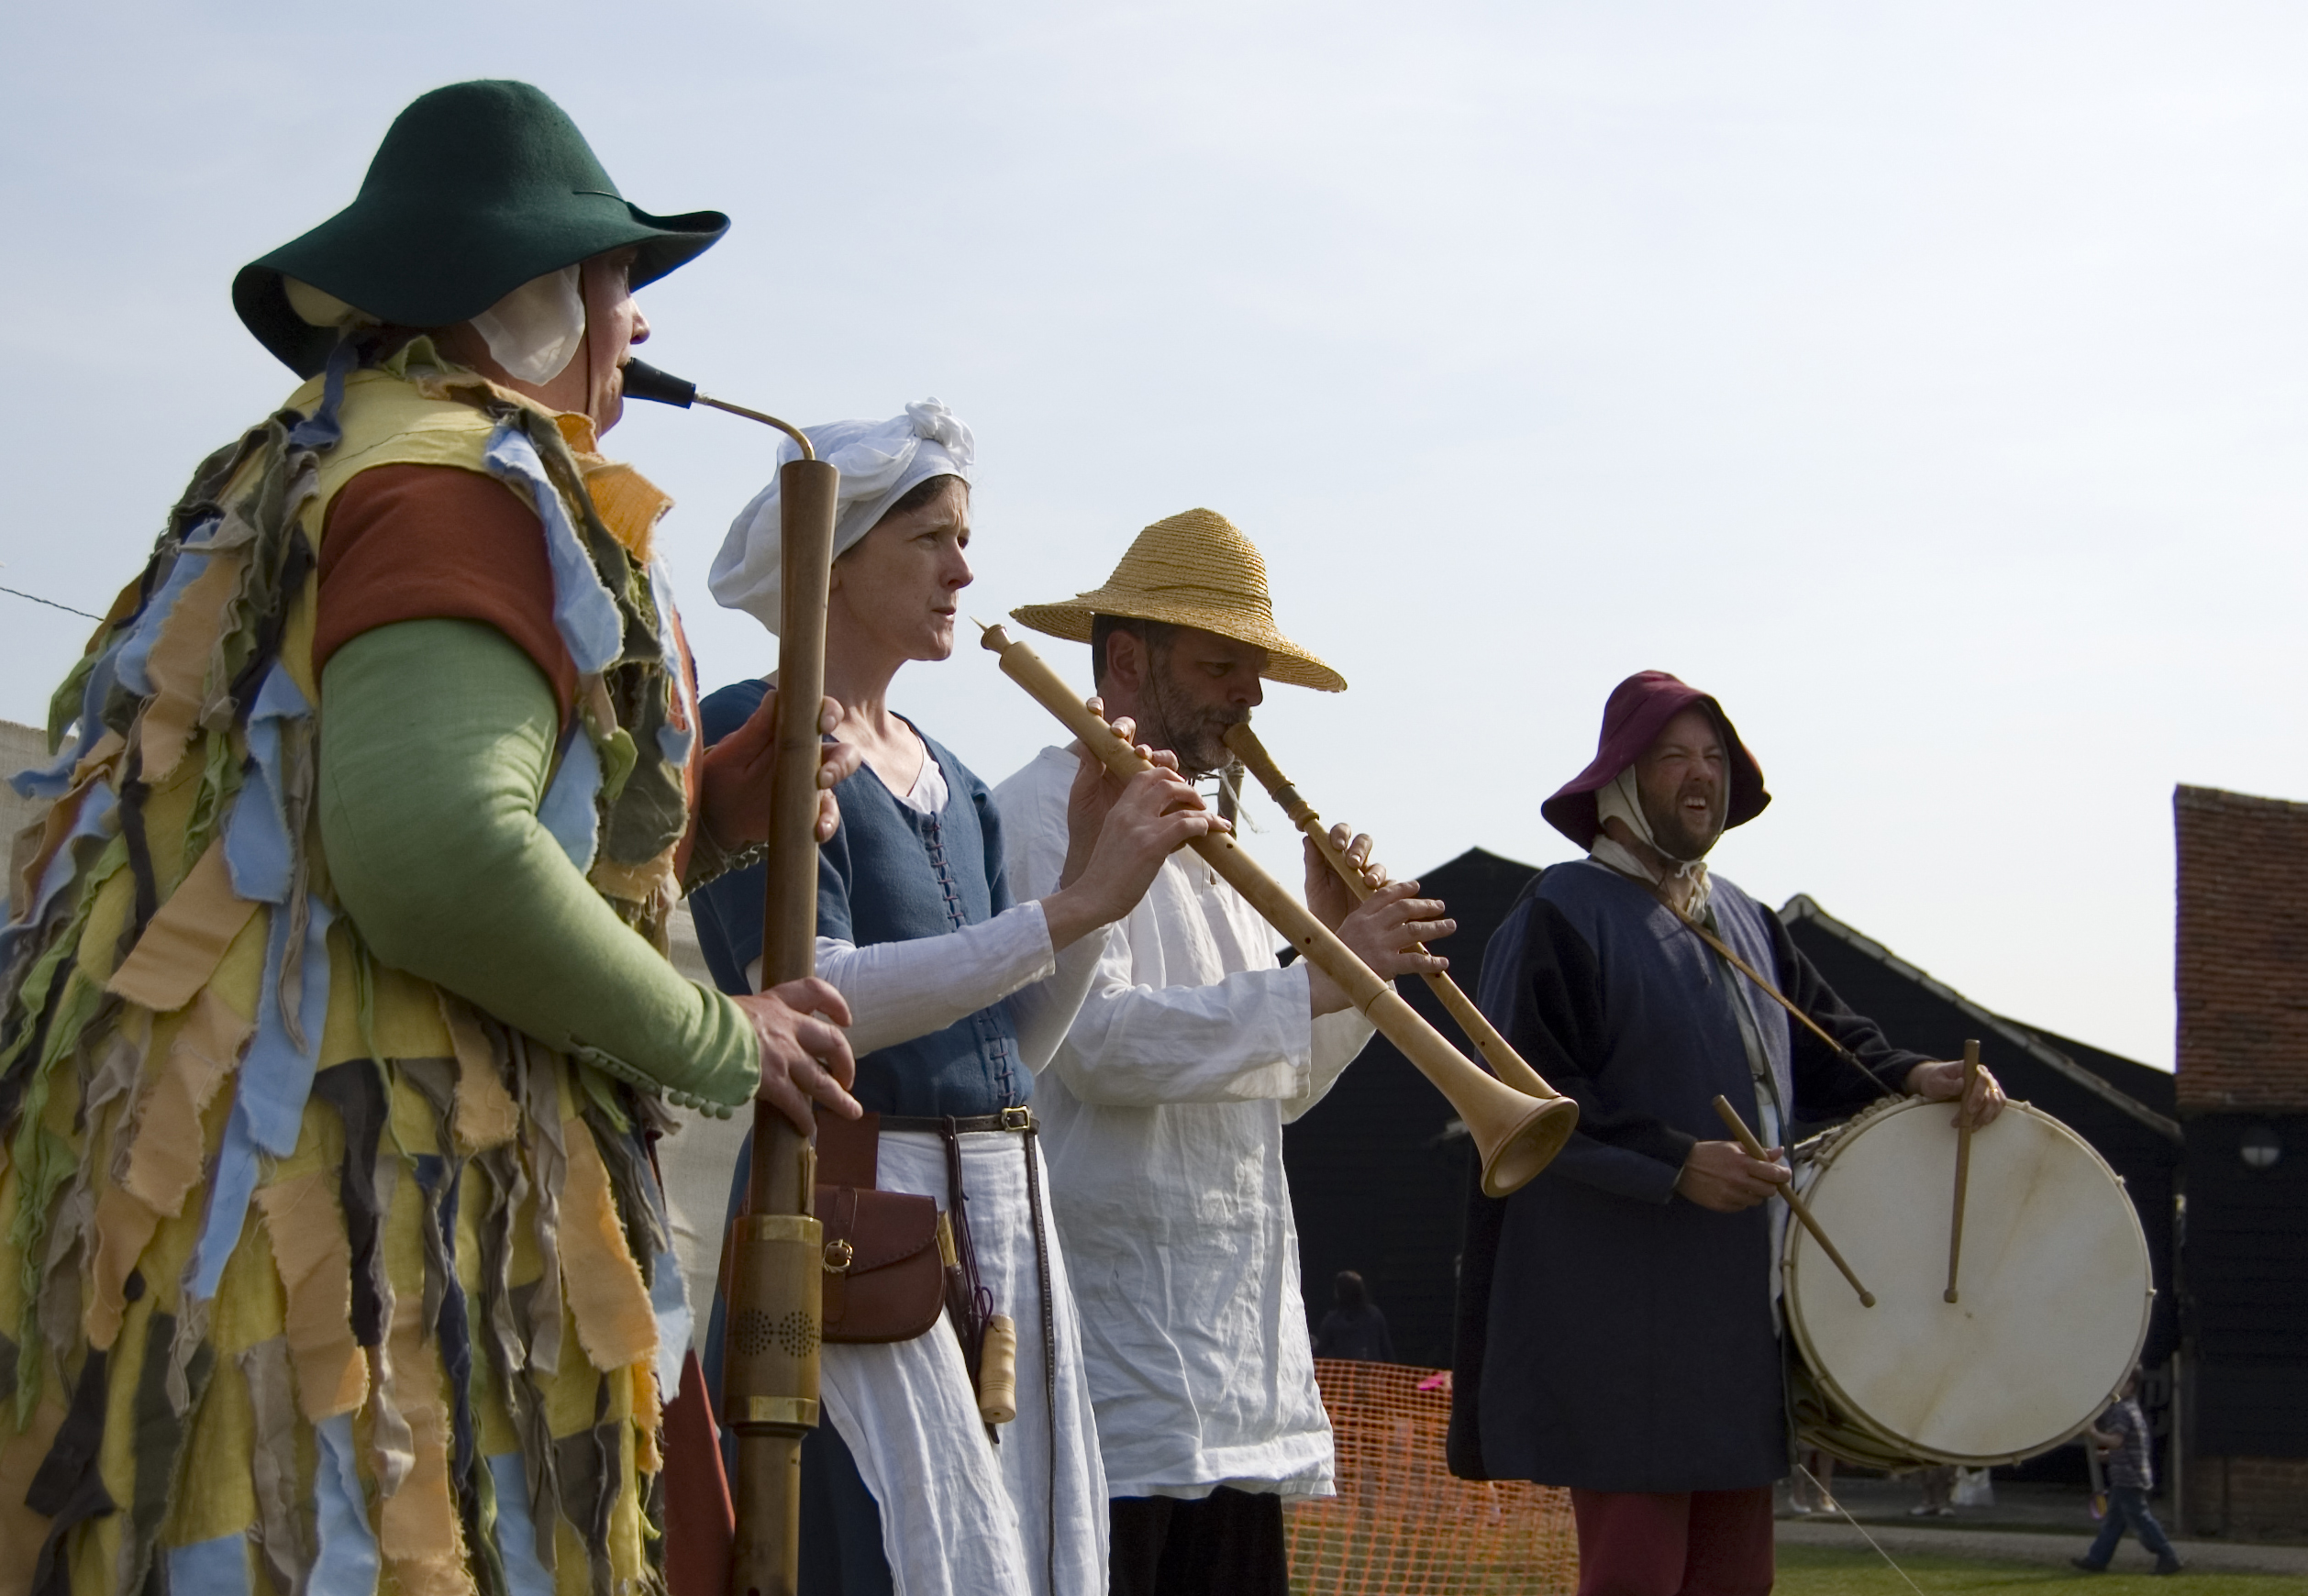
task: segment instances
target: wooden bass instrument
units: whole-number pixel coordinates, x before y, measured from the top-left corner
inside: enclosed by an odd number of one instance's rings
[[[728,1583],[732,1596],[794,1596],[798,1589],[800,1454],[803,1438],[817,1424],[824,1256],[822,1226],[814,1215],[815,1147],[777,1109],[757,1099],[748,1210],[732,1225],[723,1422],[736,1435],[735,1531]],[[694,386],[637,360],[624,366],[626,395],[682,406],[703,404],[776,427],[798,442],[803,457],[781,467],[782,601],[760,990],[814,974],[818,847],[816,839],[827,607],[839,476],[798,428],[769,416],[701,395]]]
[[[1377,1028],[1443,1092],[1473,1138],[1481,1161],[1483,1190],[1494,1198],[1507,1195],[1535,1178],[1559,1151],[1576,1124],[1578,1107],[1532,1073],[1533,1092],[1518,1091],[1489,1074],[1464,1057],[1250,857],[1228,835],[1212,834],[1192,840],[1191,847],[1306,958],[1331,978]],[[1001,670],[1059,719],[1116,779],[1125,781],[1151,767],[1084,704],[1035,651],[997,626],[984,627],[982,645],[1000,657]]]

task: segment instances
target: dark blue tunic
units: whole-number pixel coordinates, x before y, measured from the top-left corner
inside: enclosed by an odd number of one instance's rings
[[[1757,1088],[1741,1025],[1750,1025],[1792,1122],[1820,1121],[1845,1114],[1878,1096],[1858,1072],[1736,974],[1641,885],[1583,859],[1545,870],[1495,933],[1484,958],[1480,1005],[1523,1057],[1581,1107],[1580,1129],[1546,1173],[1504,1202],[1474,1196],[1462,1267],[1450,1460],[1457,1473],[1613,1491],[1672,1492],[1761,1487],[1788,1472],[1781,1357],[1771,1307],[1770,1207],[1718,1214],[1676,1196],[1673,1181],[1695,1141],[1726,1139],[1711,1101],[1721,1093],[1755,1126]],[[1794,948],[1775,915],[1717,876],[1711,903],[1722,939],[1847,1047],[1892,1092],[1921,1056],[1892,1049],[1873,1024],[1848,1011]]]

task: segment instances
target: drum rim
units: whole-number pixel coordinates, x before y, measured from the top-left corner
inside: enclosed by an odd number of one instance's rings
[[[2123,1374],[2083,1420],[2055,1439],[2019,1451],[1998,1454],[1958,1454],[1925,1446],[1898,1435],[1868,1414],[1823,1368],[1795,1305],[1796,1253],[1810,1239],[1801,1226],[1790,1224],[1781,1254],[1782,1319],[1810,1380],[1827,1400],[1845,1426],[1870,1441],[1923,1464],[1975,1467],[2014,1464],[2065,1446],[2091,1426],[2113,1401],[2146,1344],[2156,1294],[2154,1262],[2136,1205],[2127,1200],[2125,1213],[2147,1269],[2148,1287],[2141,1295],[2138,1322]],[[1859,1130],[1902,1113],[1939,1105],[1920,1097],[1908,1097],[1871,1106],[1814,1138],[1821,1144],[1798,1176],[1810,1175],[1804,1188],[1814,1185]],[[2040,1120],[2072,1141],[2128,1197],[2128,1186],[2084,1136],[2057,1116],[2015,1099],[2003,1110]],[[1841,1457],[1815,1425],[1798,1425],[1798,1438]],[[1831,1272],[1834,1267],[1821,1252],[1817,1266]],[[1881,1467],[1879,1463],[1843,1458],[1856,1466]]]

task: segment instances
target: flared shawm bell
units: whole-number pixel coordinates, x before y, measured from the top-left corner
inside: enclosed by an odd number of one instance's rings
[[[1348,685],[1341,674],[1280,632],[1274,622],[1263,558],[1254,545],[1222,515],[1199,507],[1152,524],[1140,533],[1104,585],[1066,602],[1023,606],[1011,613],[1019,623],[1051,636],[1084,643],[1091,641],[1093,617],[1097,615],[1161,622],[1201,629],[1263,648],[1271,658],[1261,674],[1269,680],[1335,693]]]
[[[566,113],[539,89],[516,81],[474,81],[429,91],[405,109],[387,131],[353,204],[316,228],[241,270],[233,285],[234,306],[257,339],[303,377],[320,371],[338,335],[335,326],[317,325],[291,302],[291,279],[375,322],[420,329],[450,326],[480,315],[525,283],[607,250],[637,248],[630,283],[637,287],[665,275],[719,240],[729,223],[718,211],[655,216],[625,200]]]

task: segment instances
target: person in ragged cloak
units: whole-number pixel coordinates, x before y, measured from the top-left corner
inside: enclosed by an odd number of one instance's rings
[[[1168,760],[1122,785],[1086,758],[1073,762],[1062,867],[1035,898],[1015,902],[1001,821],[986,786],[948,749],[888,706],[892,681],[905,664],[950,657],[960,591],[970,583],[974,438],[961,420],[930,399],[885,422],[840,422],[804,429],[841,475],[826,643],[827,689],[845,710],[838,734],[862,752],[865,767],[837,789],[845,824],[820,852],[817,969],[853,1011],[858,1101],[879,1118],[879,1189],[934,1197],[965,1236],[993,1311],[1015,1322],[1017,1413],[993,1445],[973,1396],[964,1329],[949,1315],[914,1339],[879,1345],[827,1344],[820,1356],[825,1419],[803,1445],[802,1596],[1019,1592],[1068,1596],[1105,1588],[1106,1500],[1077,1319],[1038,1142],[1037,1079],[1079,1009],[1110,925],[1130,911],[1176,848],[1222,825]],[[738,518],[713,571],[715,596],[777,630],[780,614],[781,494],[775,480]],[[728,990],[749,991],[760,976],[762,886],[760,871],[735,871],[699,894],[698,932],[709,962]],[[707,737],[750,716],[765,683],[745,681],[705,701]],[[717,1375],[727,1302],[716,1297],[706,1360]],[[732,1216],[749,1186],[749,1142],[731,1185]]]
[[[649,330],[631,292],[698,255],[727,227],[717,212],[656,217],[625,201],[560,108],[528,84],[482,81],[427,93],[394,120],[352,206],[240,272],[233,298],[250,332],[304,381],[279,413],[206,461],[57,696],[58,754],[15,785],[50,803],[0,962],[0,1591],[307,1590],[328,1596],[648,1589],[666,1577],[660,1412],[674,1396],[691,1326],[649,1147],[669,1098],[725,1114],[755,1095],[843,1107],[850,1068],[838,995],[818,984],[734,1000],[679,977],[662,952],[674,899],[768,831],[751,780],[767,721],[704,759],[684,647],[653,547],[664,496],[594,448],[621,410],[621,365]]]
[[[1715,701],[1665,672],[1643,671],[1613,690],[1593,763],[1541,805],[1542,815],[1590,855],[1544,870],[1515,904],[1486,948],[1478,1003],[1510,1043],[1581,1111],[1577,1133],[1539,1178],[1504,1201],[1472,1194],[1460,1283],[1448,1463],[1461,1477],[1525,1480],[1570,1488],[1579,1537],[1581,1596],[1761,1596],[1773,1581],[1772,1484],[1790,1471],[1777,1307],[1784,1204],[1768,1202],[1791,1178],[1778,1145],[1787,1125],[1838,1118],[1888,1093],[1949,1101],[1963,1096],[1963,1066],[1899,1050],[1833,992],[1771,914],[1703,862],[1725,828],[1750,821],[1770,803],[1759,769]],[[1709,948],[1683,922],[1703,924],[1862,1063],[1856,1070]],[[1726,1138],[1711,1103],[1719,1093],[1738,1108],[1767,1147],[1759,1160]],[[1984,1070],[1957,1114],[1980,1125],[2000,1112],[2002,1090]]]

